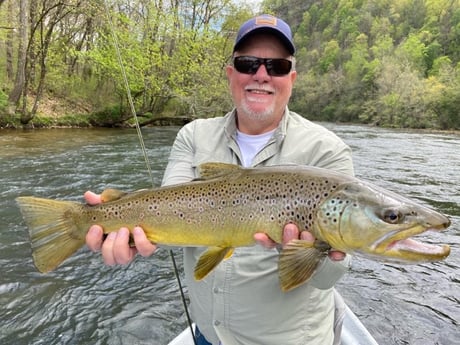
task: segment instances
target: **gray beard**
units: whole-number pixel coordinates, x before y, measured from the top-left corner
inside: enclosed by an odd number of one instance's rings
[[[261,121],[268,119],[272,117],[274,113],[274,105],[272,105],[264,110],[265,111],[259,112],[253,111],[248,105],[245,101],[241,105],[241,109],[244,114],[250,119]]]

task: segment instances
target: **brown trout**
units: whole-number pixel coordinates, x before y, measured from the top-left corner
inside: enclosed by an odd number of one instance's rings
[[[360,254],[371,258],[410,263],[441,260],[449,255],[450,249],[448,245],[439,246],[421,243],[408,237],[430,230],[443,230],[450,225],[449,219],[437,212],[396,194],[350,176],[319,168],[300,166],[281,166],[245,169],[235,165],[216,163],[205,163],[199,167],[200,179],[187,183],[129,193],[106,191],[101,196],[108,201],[95,206],[73,202],[27,197],[16,198],[29,230],[34,264],[41,273],[51,271],[85,244],[85,236],[91,224],[98,224],[103,227],[105,233],[116,231],[121,227],[127,227],[132,230],[137,225],[144,229],[149,240],[160,245],[177,246],[204,246],[208,248],[198,260],[195,270],[195,279],[202,279],[224,259],[231,256],[235,247],[255,245],[253,235],[257,232],[263,232],[276,242],[282,243],[282,230],[285,224],[293,221],[300,229],[312,232],[317,239],[314,243],[301,240],[293,240],[281,250],[279,264],[280,287],[285,291],[291,290],[309,279],[317,266],[331,248],[352,254]]]

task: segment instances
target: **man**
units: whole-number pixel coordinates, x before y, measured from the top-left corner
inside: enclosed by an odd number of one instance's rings
[[[334,134],[288,110],[287,106],[296,76],[294,56],[295,50],[290,27],[283,20],[267,15],[263,15],[251,19],[240,27],[234,47],[232,64],[225,68],[235,109],[222,118],[200,119],[190,123],[180,130],[173,146],[163,180],[164,185],[187,182],[196,177],[196,168],[200,163],[214,161],[238,164],[249,167],[288,164],[312,165],[352,174],[353,169],[350,149]],[[191,303],[191,314],[199,329],[199,344],[226,344],[262,345],[277,344],[289,345],[312,344],[325,345],[334,343],[334,320],[340,320],[335,309],[339,303],[332,287],[347,268],[349,260],[343,253],[333,251],[317,271],[309,282],[289,292],[280,291],[277,268],[278,252],[273,243],[264,233],[257,233],[254,238],[263,246],[237,248],[231,258],[222,262],[208,277],[201,281],[194,281],[193,268],[203,248],[184,248],[184,266]],[[87,245],[94,250],[102,250],[104,260],[108,265],[129,263],[137,252],[144,256],[150,256],[157,248],[146,239],[142,229],[136,227],[133,231],[136,248],[128,247],[129,229],[122,229],[117,233],[111,233],[103,243],[101,227],[92,226],[87,236]],[[283,244],[294,238],[312,239],[312,235],[305,231],[300,234],[296,225],[292,223],[285,226],[283,234]],[[100,203],[99,196],[89,192],[85,196],[89,203]],[[335,335],[335,342],[339,340],[340,335]]]

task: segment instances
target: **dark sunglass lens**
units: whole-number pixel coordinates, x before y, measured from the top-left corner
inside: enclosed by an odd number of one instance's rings
[[[282,76],[287,74],[291,71],[292,65],[292,61],[285,59],[275,59],[267,58],[269,59],[260,58],[249,56],[240,56],[234,58],[233,63],[234,67],[239,73],[250,74],[256,74],[261,64],[264,64],[267,70],[267,73],[272,76]]]
[[[271,63],[269,68],[267,62],[267,70],[270,75],[275,76],[280,76],[288,74],[291,70],[292,66],[292,62],[290,60],[284,59],[273,59],[272,58]]]
[[[259,61],[255,58],[241,56],[243,57],[238,57],[234,58],[234,66],[237,71],[241,73],[248,74],[252,74],[256,73],[257,70],[260,65],[258,62]]]

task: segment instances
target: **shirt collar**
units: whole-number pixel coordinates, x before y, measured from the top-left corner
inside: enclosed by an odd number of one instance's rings
[[[236,121],[236,107],[231,112],[226,115],[227,118],[225,122],[225,132],[228,138],[235,138],[237,130]],[[289,116],[290,113],[288,107],[286,106],[284,114],[275,132],[274,137],[280,140],[284,139],[286,134]]]

